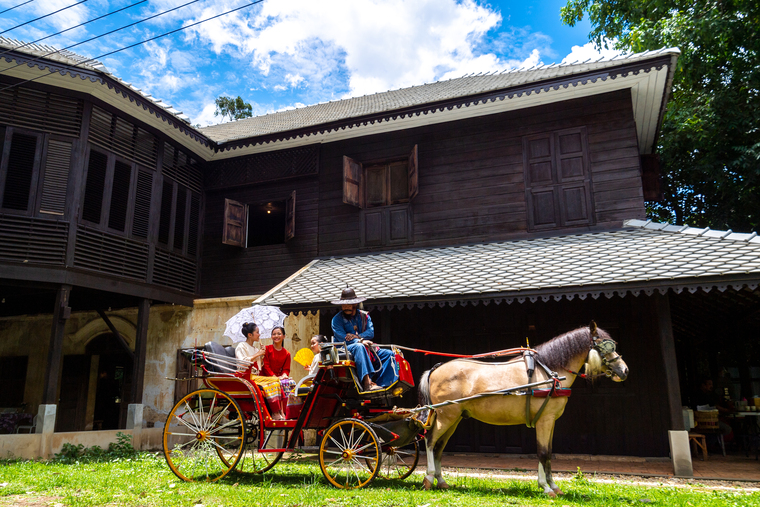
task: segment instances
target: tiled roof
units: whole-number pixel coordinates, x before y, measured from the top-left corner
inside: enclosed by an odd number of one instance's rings
[[[206,127],[200,131],[217,142],[229,141],[299,129],[373,114],[393,111],[411,107],[522,86],[528,84],[572,76],[583,73],[607,70],[660,56],[680,55],[679,49],[672,48],[592,61],[545,65],[527,69],[516,69],[499,73],[479,74],[358,97],[318,104]]]
[[[11,50],[33,56],[41,67],[44,61],[52,61],[60,64],[97,72],[105,75],[132,90],[154,105],[185,123],[189,123],[189,118],[181,112],[159,99],[153,97],[113,74],[100,62],[65,49],[60,49],[46,44],[30,43],[0,36],[0,59],[5,58],[8,62],[12,62],[12,56],[4,53]],[[16,63],[28,63],[20,61]]]
[[[650,294],[653,289],[695,287],[724,289],[727,285],[748,284],[754,289],[760,280],[760,238],[755,234],[742,234],[630,220],[619,230],[533,239],[404,251],[316,260],[271,291],[258,299],[257,303],[276,305],[322,304],[337,297],[347,283],[376,305],[388,304],[394,301],[417,301],[502,298],[510,300],[566,298],[619,294],[645,292]]]

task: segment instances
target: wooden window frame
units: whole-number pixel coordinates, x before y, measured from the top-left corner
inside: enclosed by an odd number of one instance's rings
[[[591,175],[587,133],[585,127],[576,127],[537,134],[523,137],[523,158],[527,219],[529,231],[537,231],[595,225],[595,215],[593,199],[593,184]],[[559,142],[561,136],[578,133],[581,140],[581,150],[574,153],[580,153],[582,161],[582,176],[563,177],[560,171],[561,161],[564,157],[560,153]],[[543,163],[550,162],[551,181],[533,183],[531,175],[531,161],[537,159],[531,158],[530,149],[530,142],[541,139],[549,139],[549,155],[537,158],[544,159]],[[572,220],[568,218],[566,202],[563,194],[563,190],[581,189],[585,197],[586,219],[580,219]],[[536,223],[534,200],[538,193],[550,194],[552,195],[554,222],[550,223]]]
[[[250,217],[249,212],[251,204],[239,202],[229,198],[225,198],[223,217],[222,243],[228,245],[246,249],[249,248],[248,243],[248,229]],[[284,240],[282,244],[286,244],[295,237],[296,229],[296,190],[293,190],[290,195],[284,198],[273,198],[261,202],[285,202],[285,223]],[[232,228],[240,228],[242,232],[240,241],[235,240],[236,235],[231,232]],[[232,211],[233,208],[242,209],[241,215],[242,219],[233,218]],[[270,245],[258,245],[250,248],[256,248],[260,246],[272,246]]]
[[[363,162],[359,162],[348,156],[343,156],[343,202],[361,209],[376,208],[401,204],[410,203],[417,195],[419,190],[418,175],[418,145],[415,144],[408,155],[404,156]],[[386,166],[386,201],[382,204],[367,205],[367,170],[380,166]],[[407,198],[392,202],[390,198],[390,165],[402,161],[407,161],[407,183],[408,187]]]
[[[63,220],[67,219],[69,214],[68,197],[68,188],[72,175],[72,164],[75,158],[75,150],[79,142],[77,139],[57,134],[46,134],[44,141],[44,149],[40,163],[37,194],[38,198],[35,204],[35,216],[51,219],[59,219]],[[69,162],[69,170],[67,179],[65,192],[67,197],[64,203],[64,212],[61,214],[41,210],[42,205],[42,201],[49,151],[50,141],[54,141],[58,142],[71,144],[71,154]]]
[[[137,173],[139,169],[139,164],[96,145],[89,144],[86,155],[83,176],[84,188],[81,196],[80,209],[84,208],[86,193],[86,187],[92,150],[106,156],[107,161],[105,177],[102,195],[100,221],[96,223],[86,219],[80,215],[80,222],[94,228],[102,230],[112,234],[128,237],[132,237],[132,229],[134,214],[135,197],[137,184]],[[117,162],[127,165],[130,169],[130,185],[127,193],[128,197],[124,231],[109,227],[115,167]],[[145,241],[145,237],[136,239]]]
[[[183,184],[178,182],[167,176],[162,175],[160,179],[158,203],[156,209],[158,210],[155,222],[156,232],[156,244],[158,248],[175,254],[179,254],[194,260],[198,258],[200,254],[200,243],[202,236],[203,198],[202,194],[194,191]],[[168,242],[164,243],[160,242],[158,238],[158,229],[160,226],[160,213],[163,196],[163,183],[170,183],[172,186],[172,199],[169,223]],[[194,195],[199,199],[199,215],[198,219],[196,240],[197,242],[195,255],[189,254],[190,228],[190,224],[192,200]],[[185,208],[182,212],[184,217],[182,239],[182,245],[178,248],[175,242],[175,230],[177,223],[177,211],[178,194],[183,191],[186,193]]]
[[[36,216],[38,213],[38,202],[40,195],[40,185],[41,181],[40,174],[43,161],[43,152],[45,148],[47,136],[43,133],[21,128],[10,126],[5,126],[5,131],[0,148],[0,213],[27,216]],[[5,208],[3,202],[6,183],[8,166],[13,134],[15,133],[37,138],[32,173],[26,210],[22,210]]]

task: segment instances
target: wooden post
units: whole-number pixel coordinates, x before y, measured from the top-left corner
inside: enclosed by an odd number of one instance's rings
[[[138,313],[134,356],[133,367],[133,373],[131,399],[131,403],[136,404],[142,404],[147,344],[147,340],[150,306],[150,300],[146,299],[141,299],[138,305]]]
[[[62,360],[63,338],[65,325],[67,320],[70,316],[71,309],[69,303],[71,289],[71,285],[61,285],[57,292],[52,322],[45,381],[45,385],[43,397],[43,404],[52,405],[56,405],[58,401],[58,386]]]
[[[682,409],[680,387],[678,369],[668,296],[656,292],[653,296],[656,316],[656,321],[664,366],[670,418],[670,430],[685,430]]]

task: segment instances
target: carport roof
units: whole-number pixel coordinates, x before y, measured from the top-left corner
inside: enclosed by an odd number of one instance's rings
[[[342,288],[349,284],[374,307],[392,307],[429,305],[473,301],[513,301],[581,298],[645,293],[704,289],[703,290],[749,287],[754,290],[760,282],[760,237],[756,235],[630,220],[619,230],[520,240],[316,259],[260,298],[254,303],[289,307],[312,308],[328,306],[328,301],[338,297]]]

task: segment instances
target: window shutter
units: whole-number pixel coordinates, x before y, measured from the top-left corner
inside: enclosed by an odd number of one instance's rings
[[[550,134],[543,134],[523,139],[523,151],[525,171],[527,209],[529,229],[540,229],[553,228],[559,226],[560,220],[555,186],[554,153],[554,136]]]
[[[293,238],[295,234],[295,215],[296,195],[296,191],[292,191],[291,195],[286,201],[285,211],[286,215],[285,220],[285,242],[286,242]]]
[[[53,140],[49,140],[44,171],[44,176],[40,206],[40,212],[44,214],[60,215],[64,215],[66,202],[68,178],[72,151],[72,143]]]
[[[200,203],[201,205],[200,195],[195,193],[191,193],[190,209],[187,252],[189,256],[195,257],[197,255],[200,224]]]
[[[418,194],[418,145],[415,145],[412,150],[409,156],[408,168],[409,178],[409,190],[408,197],[410,201]]]
[[[108,218],[108,227],[122,232],[125,230],[128,211],[132,168],[131,165],[120,161],[115,161],[114,172],[110,203],[110,210]]]
[[[169,240],[171,223],[171,219],[173,204],[173,198],[174,184],[170,181],[165,179],[163,182],[161,204],[160,208],[159,229],[158,242],[165,245],[169,245]]]
[[[103,200],[103,196],[108,159],[106,155],[91,149],[88,167],[82,212],[82,219],[96,224],[100,224]]]
[[[187,206],[187,189],[178,184],[176,204],[173,248],[181,252],[184,251],[185,230]]]
[[[147,171],[137,170],[137,177],[133,217],[132,236],[145,239],[148,237],[150,224],[150,214],[153,180],[153,174]]]
[[[222,243],[225,244],[246,248],[247,244],[247,231],[248,205],[237,202],[230,199],[225,199],[223,238]]]
[[[364,197],[362,171],[362,164],[344,155],[343,160],[343,202],[360,208],[364,208]]]
[[[11,142],[4,188],[3,193],[2,208],[23,211],[27,211],[29,207],[29,199],[37,152],[37,136],[26,135],[18,133],[13,133]]]

